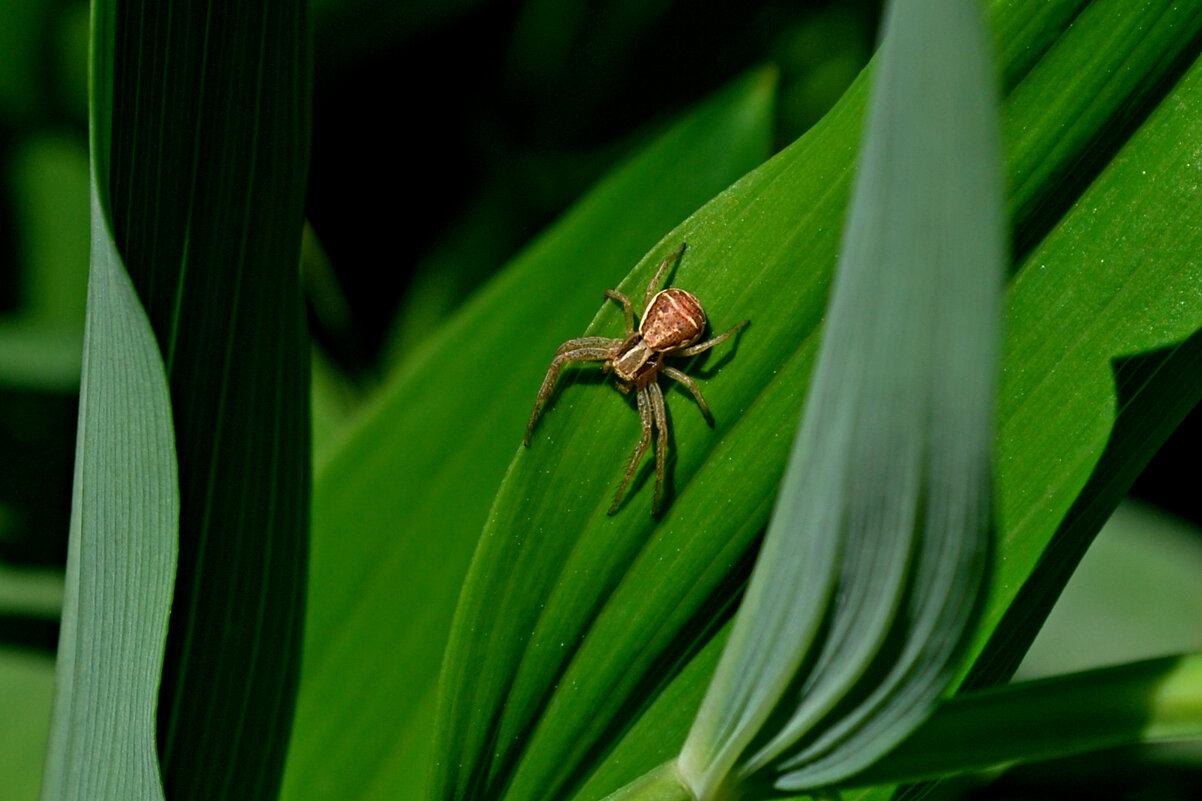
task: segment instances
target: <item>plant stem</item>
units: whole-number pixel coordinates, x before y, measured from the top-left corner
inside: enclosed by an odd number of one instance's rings
[[[696,801],[680,777],[673,759],[653,769],[639,778],[607,796],[603,801]]]

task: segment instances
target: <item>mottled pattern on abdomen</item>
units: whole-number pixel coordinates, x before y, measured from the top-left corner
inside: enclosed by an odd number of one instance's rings
[[[698,340],[704,332],[706,324],[706,316],[697,298],[687,291],[676,288],[669,288],[658,293],[645,311],[639,330],[646,345],[654,351],[666,351],[687,346]]]

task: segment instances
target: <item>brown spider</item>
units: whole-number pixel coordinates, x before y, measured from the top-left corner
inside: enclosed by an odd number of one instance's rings
[[[683,242],[679,249],[661,262],[645,293],[641,322],[635,330],[631,299],[616,290],[605,290],[604,297],[620,302],[625,310],[625,338],[585,337],[568,340],[559,347],[539,390],[523,442],[527,447],[544,403],[551,394],[559,372],[565,363],[577,361],[603,361],[602,370],[616,373],[618,389],[625,394],[634,389],[642,424],[642,435],[631,457],[625,474],[608,514],[615,514],[625,490],[650,444],[653,428],[658,429],[655,453],[656,465],[656,485],[651,514],[659,512],[668,439],[668,426],[663,395],[657,380],[660,372],[684,385],[691,392],[711,427],[713,422],[708,406],[696,382],[683,372],[664,363],[666,356],[690,357],[705,351],[724,341],[750,321],[745,320],[719,336],[694,345],[704,332],[707,322],[703,308],[694,295],[682,289],[670,288],[655,292],[669,267],[681,257],[685,248]]]

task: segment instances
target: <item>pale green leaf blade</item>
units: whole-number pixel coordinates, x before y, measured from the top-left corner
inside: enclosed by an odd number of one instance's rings
[[[92,188],[93,248],[88,295],[67,576],[58,651],[53,719],[41,796],[43,801],[163,799],[156,744],[156,710],[176,565],[179,502],[172,417],[165,373],[155,337],[110,236],[95,171]]]

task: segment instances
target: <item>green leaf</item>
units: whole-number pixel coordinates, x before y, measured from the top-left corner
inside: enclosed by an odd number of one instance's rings
[[[1182,142],[1202,120],[1193,104],[1202,101],[1202,68],[1195,39],[1192,64],[1185,64],[1175,85],[1145,86],[1129,75],[1117,76],[1128,97],[1105,85],[1095,100],[1113,111],[1092,146],[1104,149],[1133,104],[1152,108],[1070,209],[1024,259],[1010,289],[998,442],[1001,560],[979,639],[992,638],[969,680],[970,687],[995,682],[1012,672],[1083,552],[1149,458],[1202,395],[1202,339],[1196,334],[1202,317],[1201,209],[1195,200],[1197,162]],[[1145,9],[1137,3],[1114,2],[1089,9],[1107,17],[1069,30],[1062,46],[1077,51],[1090,65],[1111,40],[1099,32],[1144,27],[1146,36],[1126,38],[1127,49],[1114,47],[1113,58],[1156,73],[1161,70],[1160,49],[1175,53],[1179,34],[1202,30],[1202,9],[1177,17],[1178,6]],[[1062,58],[1048,64],[1049,73],[1031,77],[1052,87],[1061,72],[1085,67]],[[1010,120],[1031,118],[1029,114],[1013,114]]]
[[[1000,291],[1006,254],[996,87],[983,17],[972,0],[917,4],[898,0],[888,6],[867,128],[813,382],[771,523],[721,661],[677,763],[683,780],[697,799],[746,794],[748,784],[795,791],[836,784],[889,751],[924,719],[953,676],[954,659],[972,623],[985,577],[989,523],[990,456],[1000,343]]]
[[[780,226],[780,219],[809,219],[846,190],[847,165],[793,147],[789,160],[775,159],[724,193],[650,252],[618,288],[639,297],[660,261],[685,241],[690,244],[671,282],[699,296],[716,331],[750,316],[752,324],[727,352],[710,352],[704,363],[724,365],[722,373],[701,385],[716,422],[713,430],[694,409],[680,409],[669,395],[675,463],[669,470],[669,504],[659,527],[654,524],[646,469],[635,479],[618,514],[606,515],[638,432],[637,418],[619,394],[601,386],[596,368],[566,374],[538,424],[530,448],[519,453],[494,504],[461,599],[445,661],[436,749],[435,797],[454,798],[495,793],[512,780],[514,797],[560,793],[579,777],[579,763],[638,706],[630,692],[651,692],[698,631],[679,628],[711,600],[724,607],[726,584],[728,568],[741,561],[765,520],[787,441],[765,426],[747,437],[733,428],[778,364],[783,347],[820,319],[824,284],[799,298],[757,274],[806,274],[807,249],[835,239],[836,229],[804,226],[804,240]],[[757,401],[757,412],[776,419],[797,418],[798,383],[781,383]],[[808,174],[813,192],[804,197],[778,194],[760,203],[759,190],[786,176],[785,163]],[[586,331],[566,329],[559,341],[582,333],[614,336],[621,332],[621,310],[609,303]],[[811,339],[786,370],[807,376],[814,343]],[[539,758],[526,775],[514,774],[523,751]],[[628,616],[624,604],[633,599],[650,617]],[[573,657],[591,663],[584,673],[566,670]],[[778,313],[758,317],[747,310],[775,308]],[[603,610],[602,602],[612,593],[617,605]],[[697,475],[699,464],[717,468]],[[745,470],[728,469],[736,460]],[[549,361],[554,344],[542,354]]]
[[[765,157],[770,143],[774,74],[760,70],[733,84],[678,122],[601,183],[468,303],[445,328],[425,343],[319,466],[314,492],[312,566],[301,693],[283,793],[285,798],[423,798],[438,670],[459,588],[497,485],[519,444],[538,382],[555,347],[579,329],[634,261],[669,228]]]
[[[98,182],[110,192],[114,238],[153,326],[167,369],[178,441],[180,489],[180,556],[159,708],[158,747],[167,794],[174,799],[269,798],[277,794],[292,716],[299,665],[307,550],[310,467],[308,404],[308,346],[298,267],[309,138],[309,46],[305,4],[299,0],[176,4],[139,1],[98,3],[94,39],[93,119],[112,121],[112,130],[95,150]]]
[[[648,256],[620,288],[638,295],[657,261],[685,239],[690,246],[672,282],[698,294],[717,329],[747,317],[753,321],[730,354],[711,354],[704,390],[717,422],[713,430],[675,394],[669,507],[658,522],[649,517],[651,468],[644,468],[619,514],[604,515],[637,434],[637,419],[618,394],[568,378],[550,402],[529,451],[518,454],[498,496],[464,591],[447,655],[435,765],[436,797],[563,795],[578,787],[676,671],[724,623],[767,515],[806,385],[846,195],[864,88],[861,80],[819,126],[693,217]],[[1124,438],[1116,457],[1099,462],[1116,412],[1111,359],[1186,338],[1202,321],[1197,260],[1201,223],[1189,131],[1202,124],[1188,84],[1173,86],[1195,57],[1202,11],[1169,2],[1098,0],[1067,28],[1080,3],[1064,14],[1031,14],[1045,4],[1005,3],[995,7],[996,30],[1017,31],[1021,42],[1000,48],[1027,63],[1002,65],[1012,81],[1003,120],[1005,141],[1027,140],[1026,152],[1055,160],[1063,169],[1041,174],[1038,192],[1050,203],[1020,206],[1016,239],[1031,242],[1008,297],[999,445],[1000,559],[974,654],[995,631],[999,640],[1039,621],[1038,606],[1028,621],[1002,620],[1097,465],[1100,472],[1068,541],[1087,542],[1143,462],[1202,392],[1190,344],[1132,374],[1123,414],[1148,436]],[[683,728],[648,726],[660,739],[619,750],[628,757],[609,787],[591,786],[599,796],[651,769],[665,740],[678,748]],[[1092,91],[1087,130],[1073,133],[1076,149],[1064,150],[1062,120],[1038,109],[1079,102],[1082,88]],[[620,312],[607,307],[587,333],[612,336],[621,329]],[[1064,577],[1035,578],[1043,597],[1057,593]],[[1113,80],[1076,83],[1074,77],[1084,66]],[[697,695],[674,695],[679,705],[697,704],[700,688]],[[1025,55],[1027,45],[1044,48],[1034,62]],[[1019,185],[1010,163],[1009,186]]]
[[[93,249],[88,294],[67,575],[57,660],[53,718],[41,796],[43,800],[164,799],[155,740],[155,716],[176,563],[179,501],[171,410],[163,364],[149,322],[113,245],[95,171],[92,186]]]

